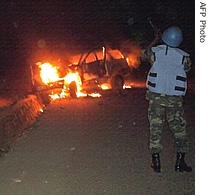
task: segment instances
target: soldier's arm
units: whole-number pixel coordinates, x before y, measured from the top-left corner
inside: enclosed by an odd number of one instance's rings
[[[151,49],[152,48],[147,48],[149,49],[143,50],[142,54],[142,58],[147,61],[152,65],[154,62],[154,54]]]

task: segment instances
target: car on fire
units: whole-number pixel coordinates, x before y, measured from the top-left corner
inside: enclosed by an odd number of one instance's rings
[[[72,56],[68,59],[69,63],[65,70],[66,72],[64,77],[56,77],[59,78],[48,82],[47,83],[44,88],[58,88],[56,87],[68,89],[71,97],[76,98],[77,96],[77,92],[80,91],[88,92],[88,93],[97,91],[98,90],[111,89],[118,90],[123,89],[124,84],[126,75],[128,75],[131,70],[126,59],[118,49],[112,49],[104,47],[99,48],[94,48],[88,51],[81,54]]]

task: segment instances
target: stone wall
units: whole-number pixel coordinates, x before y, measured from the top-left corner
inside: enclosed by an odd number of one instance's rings
[[[50,102],[49,98],[50,97],[43,93],[39,93],[35,94],[27,95],[27,97],[18,101],[15,105],[9,107],[3,114],[0,118],[0,150],[4,150],[5,146],[6,148],[10,145],[19,137],[23,134],[26,129],[36,121],[36,119],[39,115],[46,104]]]

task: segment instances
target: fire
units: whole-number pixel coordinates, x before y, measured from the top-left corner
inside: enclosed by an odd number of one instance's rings
[[[56,92],[55,95],[53,91],[50,95],[49,95],[53,101],[54,100],[59,99],[67,97],[65,86],[64,87],[61,92],[62,93],[57,94]]]
[[[97,92],[88,94],[88,96],[95,97],[99,97],[103,96],[99,93],[95,93]]]
[[[89,94],[79,91],[76,92],[77,97],[87,97],[88,95]]]
[[[79,74],[79,72],[75,72],[69,71],[67,75],[64,78],[64,85],[67,89],[68,87],[71,84],[69,83],[75,82],[76,84],[76,93],[77,97],[87,97],[88,94],[87,94],[83,92],[82,91],[82,83],[81,78]]]
[[[128,57],[127,56],[126,60],[129,65],[130,65],[130,62]]]
[[[82,88],[81,87],[82,83],[81,78],[78,72],[72,72],[70,70],[64,78],[64,85],[67,86],[72,82],[75,82],[77,87],[77,92],[81,91]]]
[[[124,89],[126,89],[133,88],[129,85],[125,85],[124,83],[123,88]]]
[[[104,83],[99,86],[102,90],[106,90],[111,89],[111,85],[108,83]]]
[[[63,88],[60,94],[58,94],[53,92],[48,96],[50,96],[52,100],[60,99],[61,98],[65,98],[67,95],[68,97],[67,92],[69,89],[69,85],[73,82],[75,82],[76,86],[75,91],[76,89],[76,96],[79,97],[88,97],[86,96],[95,97],[101,97],[101,94],[97,93],[92,93],[88,94],[84,92],[82,92],[82,82],[79,72],[69,70],[65,77],[61,78],[59,76],[58,68],[55,66],[54,66],[48,62],[43,63],[39,62],[37,62],[36,65],[39,66],[40,70],[40,76],[42,80],[42,82],[49,85],[50,86],[54,84],[50,84],[56,81],[60,81],[60,83],[62,79],[64,81],[63,86]]]
[[[57,94],[50,94],[49,97],[50,95],[51,99],[56,100],[54,99],[59,99],[61,97]]]
[[[39,66],[40,70],[40,76],[42,80],[43,83],[47,84],[51,82],[53,82],[57,80],[59,80],[59,76],[58,72],[57,67],[54,66],[48,62],[46,62],[42,64],[39,62],[36,64]]]
[[[87,93],[82,91],[82,81],[79,73],[77,68],[73,69],[69,69],[66,75],[62,79],[59,75],[59,72],[57,67],[48,62],[40,63],[42,62],[37,62],[36,64],[40,69],[40,77],[42,81],[42,82],[51,87],[54,85],[54,82],[59,83],[59,87],[61,86],[63,87],[61,92],[57,93],[53,92],[49,95],[53,100],[68,97],[71,83],[75,82],[75,89],[76,97],[88,97],[86,96],[93,97],[101,97],[101,93]],[[104,83],[98,86],[98,87],[102,89],[103,90],[107,90],[111,89],[111,87],[110,83]],[[121,58],[123,57],[121,53],[114,52],[115,55],[119,54],[118,57]],[[132,88],[128,85],[124,85],[122,89],[130,88]]]

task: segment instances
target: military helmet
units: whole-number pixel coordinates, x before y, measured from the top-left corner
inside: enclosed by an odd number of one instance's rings
[[[162,38],[162,41],[169,46],[174,47],[178,47],[181,43],[183,39],[182,31],[177,27],[175,26],[173,26],[169,28],[164,31],[161,38]]]

